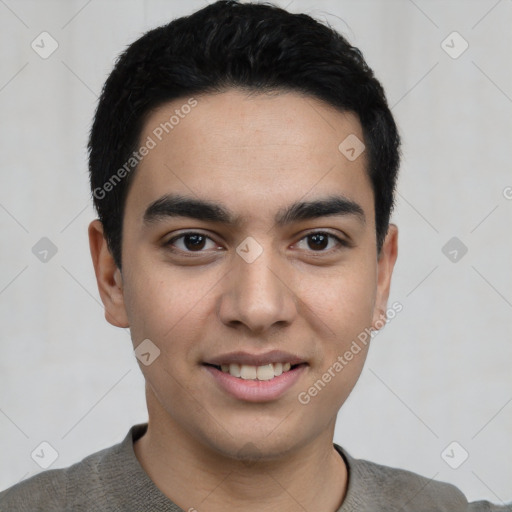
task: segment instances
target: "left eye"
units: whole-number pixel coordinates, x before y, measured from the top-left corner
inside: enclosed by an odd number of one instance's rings
[[[169,240],[165,245],[174,247],[184,252],[203,252],[202,249],[208,249],[207,244],[207,240],[214,246],[209,248],[214,248],[218,245],[210,238],[202,233],[188,232],[175,237]],[[334,241],[334,246],[345,246],[347,243],[338,237],[330,233],[318,231],[318,232],[309,233],[300,240],[299,243],[306,241],[309,249],[315,252],[326,252],[334,247],[329,247],[329,242]]]
[[[329,239],[335,240],[335,246],[343,246],[347,245],[345,241],[334,235],[326,232],[317,231],[319,232],[309,233],[299,241],[307,240],[307,244],[309,248],[315,252],[328,252],[327,248],[329,245]],[[332,247],[328,248],[331,249]]]

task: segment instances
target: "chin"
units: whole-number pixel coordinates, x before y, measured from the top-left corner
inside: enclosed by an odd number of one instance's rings
[[[284,428],[278,432],[274,424],[273,428],[255,430],[251,428],[237,429],[239,430],[230,429],[226,431],[217,432],[218,436],[212,438],[212,430],[202,433],[208,437],[202,439],[204,443],[220,455],[229,459],[245,462],[270,461],[279,459],[301,448],[308,439],[304,437],[305,432],[303,428],[298,428],[296,432],[291,431],[290,427]]]

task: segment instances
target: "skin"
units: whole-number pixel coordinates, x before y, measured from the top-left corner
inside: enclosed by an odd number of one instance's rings
[[[364,140],[359,119],[351,113],[343,113],[314,98],[292,93],[250,95],[238,90],[228,90],[220,94],[197,96],[198,104],[140,163],[128,194],[123,224],[122,273],[115,265],[104,238],[101,223],[96,219],[89,227],[91,253],[107,321],[117,326],[130,328],[134,347],[148,337],[162,352],[149,367],[139,363],[145,378],[149,423],[147,433],[133,445],[138,460],[160,490],[184,510],[312,511],[333,512],[341,505],[346,492],[347,468],[332,444],[337,412],[352,390],[362,370],[368,347],[364,348],[305,406],[296,399],[326,372],[365,328],[379,328],[387,305],[392,273],[397,255],[398,228],[391,223],[382,251],[377,255],[373,195],[365,154],[350,162],[337,147],[351,133]],[[237,399],[220,389],[202,363],[209,358],[236,350],[259,354],[277,348],[300,356],[309,364],[293,387],[275,401],[256,403]],[[144,209],[167,192],[219,202],[244,219],[237,227],[185,218],[166,218],[148,225],[143,222]],[[296,201],[320,198],[339,193],[361,205],[367,222],[363,224],[353,215],[319,217],[280,228],[273,223],[276,211]],[[157,109],[148,119],[139,140],[144,141],[156,126],[167,120],[186,100],[176,100]],[[264,252],[250,265],[235,252],[238,245],[249,235],[258,241]],[[174,242],[175,253],[164,243],[189,230],[209,236],[200,253],[182,238]],[[323,230],[351,242],[351,247],[340,246],[334,239],[319,250],[306,234]]]

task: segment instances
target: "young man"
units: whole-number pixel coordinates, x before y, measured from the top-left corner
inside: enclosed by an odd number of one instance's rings
[[[397,254],[397,227],[389,223],[399,161],[399,136],[380,85],[358,51],[335,32],[305,15],[294,15],[273,6],[222,1],[145,34],[125,51],[105,84],[91,132],[89,147],[92,194],[99,216],[89,227],[90,248],[106,318],[113,325],[130,328],[135,352],[146,381],[149,424],[134,425],[122,443],[92,455],[72,467],[44,472],[0,494],[0,510],[147,511],[309,511],[313,512],[388,511],[512,511],[512,505],[499,507],[483,502],[469,504],[457,488],[409,472],[355,459],[333,441],[336,416],[360,376],[368,349],[368,330],[381,328],[385,320],[392,273]]]

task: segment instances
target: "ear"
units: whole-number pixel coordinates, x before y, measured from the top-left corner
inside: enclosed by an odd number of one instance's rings
[[[105,317],[108,322],[115,326],[124,328],[129,327],[124,301],[122,278],[121,272],[117,266],[108,247],[104,234],[102,223],[96,219],[90,223],[88,231],[90,250],[95,272],[99,293],[105,308]]]
[[[376,299],[373,314],[372,326],[375,330],[379,330],[385,325],[387,305],[390,289],[392,273],[397,258],[398,248],[398,227],[394,224],[389,224],[389,228],[378,258],[377,267],[377,288]]]

